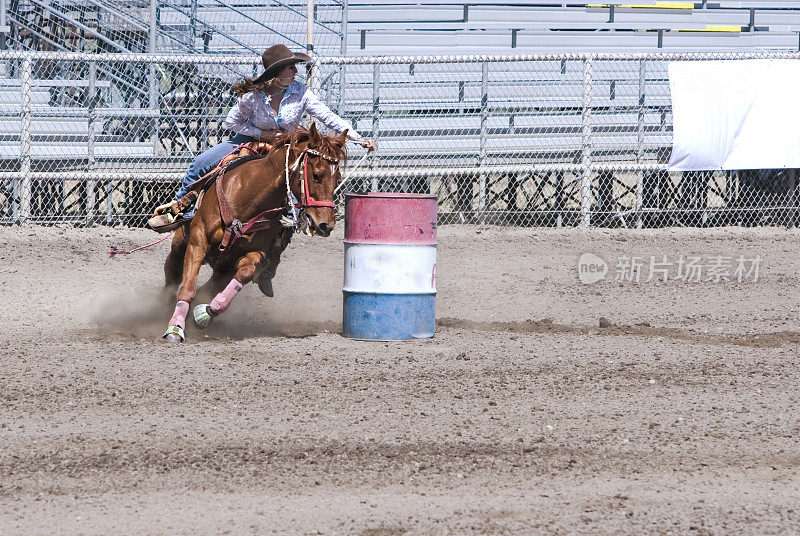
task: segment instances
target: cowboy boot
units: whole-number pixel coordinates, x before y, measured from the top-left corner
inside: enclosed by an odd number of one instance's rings
[[[272,280],[276,274],[277,268],[280,262],[280,258],[282,253],[290,243],[293,232],[292,228],[284,228],[276,237],[266,259],[267,265],[263,272],[258,276],[257,281],[258,286],[262,293],[269,297],[274,297],[274,292],[272,284]]]
[[[198,198],[198,193],[195,191],[191,191],[177,201],[178,207],[180,213],[185,214],[196,202]]]
[[[177,216],[183,213],[196,202],[198,196],[197,192],[191,191],[186,194],[186,195],[179,199],[158,206],[154,211],[153,217],[163,214],[167,214],[171,213],[173,216]]]

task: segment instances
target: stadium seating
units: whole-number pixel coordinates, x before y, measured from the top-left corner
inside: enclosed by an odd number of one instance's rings
[[[597,3],[546,0],[534,2],[483,0],[456,1],[396,0],[352,0],[344,16],[347,22],[346,48],[348,55],[421,54],[536,52],[661,49],[666,50],[737,50],[758,48],[798,50],[800,27],[800,6],[797,2],[761,0],[733,2],[659,2],[647,0],[633,4],[616,1]],[[305,3],[279,3],[250,0],[160,0],[159,5],[159,50],[223,53],[246,51],[257,52],[278,39],[298,47],[305,46]],[[22,0],[4,24],[3,9],[8,0],[0,0],[0,33],[8,35],[11,24],[27,25],[29,33],[44,32],[68,40],[85,40],[73,46],[85,50],[95,46],[117,50],[145,50],[149,25],[149,1],[73,0],[52,5],[41,0]],[[316,2],[315,51],[324,55],[341,53],[342,7],[336,0]]]
[[[75,89],[84,90],[89,84],[84,80],[56,80],[34,79],[31,90],[31,156],[33,161],[44,160],[52,164],[52,169],[64,168],[57,161],[84,162],[89,158],[89,138],[93,138],[92,157],[98,160],[125,157],[153,157],[153,144],[130,140],[130,131],[112,132],[111,123],[127,117],[143,117],[148,111],[109,107],[96,109],[93,114],[93,131],[90,132],[89,112],[86,107],[78,105],[68,106],[52,104],[54,94]],[[21,99],[21,81],[17,78],[5,77],[0,80],[0,160],[17,161],[20,156],[20,136],[22,119],[20,115]],[[96,86],[100,90],[109,88],[111,84],[107,81],[97,81]]]
[[[779,49],[797,50],[800,29],[800,5],[790,2],[719,2],[715,3],[651,2],[632,4],[613,2],[598,4],[571,2],[500,2],[485,0],[462,2],[444,2],[388,0],[357,0],[348,3],[346,49],[348,55],[500,53],[651,50],[658,49],[671,51]],[[195,23],[213,32],[204,50],[214,53],[228,53],[243,50],[258,51],[278,39],[298,47],[305,44],[305,14],[301,5],[288,10],[279,4],[257,5],[252,2],[237,2],[227,8],[221,0],[200,0],[194,13]],[[318,26],[316,51],[324,55],[340,53],[336,35],[341,23],[341,8],[333,4],[320,4],[316,9]],[[161,26],[174,35],[186,34],[191,24],[188,8],[168,3],[161,11]],[[179,49],[178,39],[164,41],[163,45]],[[275,28],[275,20],[280,20],[280,29]]]
[[[653,5],[597,4],[562,2],[528,4],[519,2],[505,3],[484,1],[459,3],[431,2],[415,5],[395,1],[390,3],[357,0],[348,6],[347,51],[351,55],[495,53],[658,50],[675,51],[723,50],[728,51],[763,49],[797,50],[800,25],[800,5],[787,2],[777,10],[773,1],[754,7],[744,1],[741,6],[706,4],[699,8],[693,3],[649,2]]]

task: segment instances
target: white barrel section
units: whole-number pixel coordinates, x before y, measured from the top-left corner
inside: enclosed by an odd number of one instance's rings
[[[350,292],[392,294],[428,294],[436,292],[436,279],[435,275],[437,252],[436,245],[418,245],[412,248],[406,245],[345,243],[345,273],[343,291]]]

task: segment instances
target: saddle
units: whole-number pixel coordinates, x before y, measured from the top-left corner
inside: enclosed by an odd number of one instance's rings
[[[212,187],[221,173],[251,160],[263,158],[269,153],[273,146],[265,142],[247,142],[239,146],[223,158],[217,166],[189,186],[191,191],[181,198],[173,202],[161,205],[155,209],[155,214],[147,221],[147,226],[159,233],[170,232],[191,222],[192,217],[184,218],[183,215],[195,202],[200,203],[203,193]]]
[[[250,142],[240,145],[223,158],[217,166],[202,177],[198,182],[204,181],[203,190],[207,190],[214,181],[221,171],[231,169],[247,161],[259,158],[265,157],[274,146],[267,143],[258,141],[260,142]]]

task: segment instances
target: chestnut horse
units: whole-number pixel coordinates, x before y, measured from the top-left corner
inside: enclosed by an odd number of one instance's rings
[[[266,157],[244,162],[221,175],[213,186],[202,195],[191,223],[179,229],[174,236],[164,268],[167,288],[180,284],[177,293],[177,304],[164,337],[169,342],[185,341],[185,324],[191,302],[195,298],[198,273],[204,261],[212,265],[213,274],[209,283],[217,294],[211,303],[196,306],[193,311],[194,322],[201,327],[207,327],[213,318],[225,310],[243,286],[265,271],[273,273],[293,229],[282,225],[281,216],[288,213],[290,204],[289,190],[299,202],[292,208],[300,208],[299,220],[311,235],[329,236],[335,225],[333,196],[336,184],[340,179],[339,162],[346,158],[346,131],[337,137],[322,136],[313,124],[309,130],[300,129],[279,139]]]

